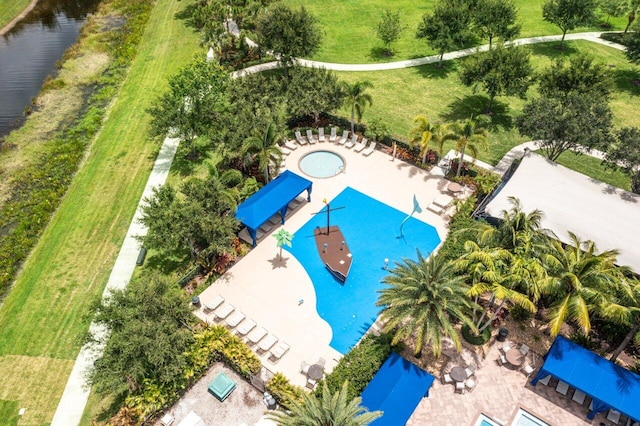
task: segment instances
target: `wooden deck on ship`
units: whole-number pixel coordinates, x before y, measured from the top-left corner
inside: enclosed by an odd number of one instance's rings
[[[314,233],[317,249],[323,262],[334,276],[344,282],[348,276],[352,261],[352,256],[345,239],[338,226],[331,226],[327,235],[327,227],[315,228]],[[326,251],[323,244],[327,244]]]

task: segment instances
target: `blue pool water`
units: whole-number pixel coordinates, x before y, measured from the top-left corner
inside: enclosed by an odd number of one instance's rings
[[[326,214],[315,215],[301,228],[296,232],[291,247],[284,247],[300,261],[313,282],[316,294],[318,314],[331,326],[333,333],[330,346],[343,354],[356,344],[378,316],[380,308],[375,306],[378,296],[377,290],[384,287],[380,280],[388,273],[384,268],[384,259],[389,258],[389,267],[405,258],[416,259],[416,248],[426,257],[441,242],[434,227],[412,217],[404,226],[404,238],[399,238],[400,224],[408,215],[349,187],[330,202],[332,208],[345,207],[331,212],[331,225],[339,225],[353,256],[353,261],[347,281],[344,285],[334,278],[324,266],[317,251],[313,234],[315,227],[326,227]],[[410,193],[407,197],[407,210],[412,209],[412,199]]]
[[[307,154],[300,159],[299,166],[304,173],[315,178],[326,178],[335,176],[343,170],[344,166],[344,159],[339,154],[329,151],[318,150]]]

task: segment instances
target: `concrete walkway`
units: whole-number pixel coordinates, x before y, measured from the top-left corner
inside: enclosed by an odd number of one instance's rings
[[[140,246],[136,236],[144,236],[147,232],[147,228],[138,222],[142,216],[142,207],[145,198],[152,196],[153,189],[163,185],[167,179],[179,140],[166,137],[152,170],[116,261],[103,294],[103,299],[109,296],[112,291],[124,289],[128,283],[134,271]],[[79,424],[88,399],[90,390],[85,386],[85,373],[98,357],[101,351],[93,347],[84,346],[79,353],[52,421],[51,426],[70,426]],[[90,324],[90,330],[98,335],[105,332],[94,323]]]
[[[440,62],[440,55],[431,56],[407,60],[386,63],[366,64],[344,64],[324,62],[301,59],[296,60],[296,64],[307,67],[320,67],[331,70],[338,71],[378,71],[398,69],[414,67]],[[604,40],[600,38],[601,32],[582,32],[584,33],[566,34],[565,41],[584,40],[604,45],[619,50],[626,50],[625,46]],[[451,52],[444,54],[442,60],[446,61],[465,57],[480,52],[489,51],[489,44],[480,46]],[[532,37],[515,40],[506,44],[515,46],[561,41],[561,35]],[[280,67],[279,63],[274,61],[269,63],[261,64],[241,70],[237,72],[238,76],[274,69]]]

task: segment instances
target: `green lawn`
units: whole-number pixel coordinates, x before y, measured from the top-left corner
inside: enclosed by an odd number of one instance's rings
[[[579,155],[573,152],[565,152],[558,158],[557,163],[588,176],[597,178],[598,180],[619,188],[629,191],[631,187],[629,176],[621,172],[603,167],[601,160],[587,155]]]
[[[13,288],[0,310],[0,362],[0,377],[7,377],[13,368],[12,355],[29,356],[33,361],[49,359],[74,360],[80,348],[80,339],[89,326],[88,304],[100,297],[154,161],[158,146],[147,139],[148,116],[145,112],[152,100],[164,90],[167,78],[199,51],[197,35],[174,18],[175,14],[192,2],[159,0],[153,11],[138,55],[100,133],[82,167],[74,179],[65,198],[24,267]],[[61,389],[34,384],[21,398],[26,400],[44,397],[52,401],[54,409],[61,395]],[[50,419],[53,414],[50,406],[42,406],[39,418]],[[0,381],[0,395],[7,393],[10,383]],[[65,365],[63,379],[59,380],[63,388],[70,368]],[[48,371],[51,376],[59,373]]]
[[[358,63],[387,62],[431,55],[437,53],[427,46],[426,42],[415,37],[418,25],[424,14],[432,11],[435,0],[428,0],[419,2],[408,0],[396,0],[392,2],[385,0],[354,1],[350,0],[284,0],[283,2],[292,7],[298,7],[302,4],[317,17],[324,32],[324,37],[320,50],[312,59],[325,62]],[[560,34],[560,29],[542,19],[542,0],[515,0],[519,13],[518,22],[522,23],[521,37]],[[391,58],[381,54],[383,45],[376,35],[375,27],[380,20],[383,9],[399,10],[406,29],[394,47],[396,54]],[[610,20],[615,29],[622,30],[626,23],[626,18]],[[579,28],[572,32],[591,30],[600,31],[596,26],[592,28]]]
[[[363,117],[364,124],[378,117],[390,126],[393,136],[401,140],[407,140],[408,133],[412,126],[412,118],[419,114],[425,114],[430,120],[449,122],[482,113],[489,99],[482,93],[473,93],[472,89],[460,85],[457,73],[458,61],[446,62],[444,69],[440,69],[432,65],[391,71],[363,72],[342,72],[338,74],[341,79],[351,82],[359,80],[370,80],[374,87],[369,90],[373,97],[373,105],[367,108]],[[601,61],[610,65],[616,89],[611,105],[614,112],[616,126],[640,126],[640,116],[632,105],[637,105],[640,98],[640,88],[632,84],[631,80],[640,78],[640,67],[628,63],[621,52],[588,42],[568,42],[569,49],[564,55],[568,56],[577,52],[586,52],[597,57]],[[490,132],[488,152],[480,152],[479,159],[495,165],[509,149],[527,139],[519,135],[513,124],[513,118],[520,113],[525,102],[519,98],[501,97],[496,99],[493,111],[493,125]],[[553,44],[532,46],[532,61],[536,69],[541,69],[549,65],[554,58],[560,54]],[[531,88],[529,96],[535,96],[535,88]],[[347,110],[342,110],[341,115],[348,116]],[[451,149],[452,145],[446,145],[445,150]]]
[[[29,4],[31,0],[0,0],[0,29],[10,22],[26,8]]]

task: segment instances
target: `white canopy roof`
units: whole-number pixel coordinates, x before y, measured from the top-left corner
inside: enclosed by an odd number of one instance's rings
[[[557,164],[531,151],[527,151],[515,173],[494,198],[486,207],[485,212],[493,217],[500,218],[503,210],[508,210],[512,207],[508,200],[511,196],[519,198],[524,211],[529,212],[537,208],[543,212],[542,227],[552,230],[563,243],[570,243],[567,231],[571,231],[583,240],[591,240],[595,242],[599,252],[612,249],[619,249],[618,264],[630,266],[636,273],[640,273],[640,196],[611,186]]]

